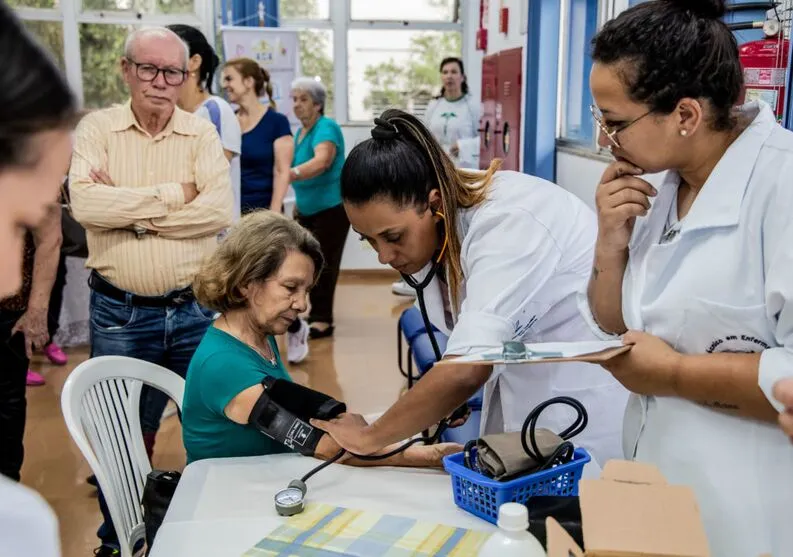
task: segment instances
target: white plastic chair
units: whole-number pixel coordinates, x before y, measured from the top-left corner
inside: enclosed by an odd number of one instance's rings
[[[121,557],[132,557],[135,544],[145,538],[141,501],[147,474],[151,471],[141,432],[139,405],[141,391],[144,384],[162,391],[170,397],[181,411],[185,382],[179,375],[158,365],[128,357],[116,356],[103,356],[87,360],[73,370],[65,383],[61,398],[62,411],[70,434],[95,474],[107,504],[119,540]]]

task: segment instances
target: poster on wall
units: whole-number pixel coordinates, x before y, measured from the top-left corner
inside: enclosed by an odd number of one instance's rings
[[[234,58],[245,57],[256,60],[269,73],[273,92],[272,100],[276,103],[278,111],[286,115],[294,128],[300,124],[294,115],[290,94],[291,83],[299,74],[299,45],[297,31],[283,30],[277,28],[259,27],[245,27],[227,26],[221,28],[225,59],[229,60]],[[270,102],[265,95],[261,102]]]

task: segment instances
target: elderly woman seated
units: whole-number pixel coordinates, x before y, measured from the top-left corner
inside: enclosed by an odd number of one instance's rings
[[[220,313],[196,350],[188,370],[183,403],[183,436],[188,462],[209,458],[261,455],[289,452],[287,447],[266,436],[248,422],[252,410],[264,391],[262,383],[267,376],[289,381],[289,376],[282,362],[274,336],[284,333],[306,308],[308,294],[321,271],[323,260],[318,241],[296,222],[270,211],[258,211],[243,217],[199,272],[194,284],[195,295],[201,304]],[[439,444],[426,446],[414,446],[391,458],[373,462],[349,458],[344,463],[355,465],[439,466],[443,456],[462,450],[458,444]],[[322,459],[333,458],[341,448],[329,436],[322,434],[313,455]]]

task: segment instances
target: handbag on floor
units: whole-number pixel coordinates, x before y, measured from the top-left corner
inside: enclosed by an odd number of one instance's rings
[[[172,471],[152,470],[147,476],[142,498],[142,502],[146,544],[147,545],[146,556],[150,552],[157,532],[162,523],[181,477],[181,472]]]

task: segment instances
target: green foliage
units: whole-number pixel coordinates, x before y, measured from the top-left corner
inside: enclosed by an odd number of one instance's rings
[[[331,48],[330,42],[333,32],[316,30],[304,30],[299,32],[300,58],[302,74],[309,77],[319,76],[328,93],[326,103],[326,115],[332,115],[335,102],[333,74],[334,70],[332,59],[327,53]]]
[[[126,36],[133,27],[108,24],[79,24],[79,31],[85,107],[100,108],[124,101],[129,95],[120,73],[120,61]],[[83,7],[90,10],[132,10],[147,13],[159,13],[168,14],[189,13],[194,10],[194,0],[83,0]],[[52,54],[61,67],[65,69],[64,59],[62,23],[58,22],[24,20],[25,26]],[[57,0],[10,0],[9,4],[16,7],[47,8],[56,8]]]
[[[65,71],[62,24],[60,22],[38,21],[24,20],[23,22],[26,28],[53,57],[61,69]]]
[[[368,65],[364,72],[364,78],[370,86],[370,91],[364,101],[365,109],[378,111],[388,106],[405,110],[410,109],[410,100],[437,94],[441,84],[439,66],[442,59],[448,56],[461,56],[461,34],[457,32],[423,32],[411,38],[409,59],[406,65],[399,64],[393,58],[375,65]]]
[[[334,100],[333,63],[330,55],[331,49],[332,32],[323,30],[301,30],[298,35],[301,69],[302,75],[311,77],[319,76],[328,93],[326,104],[326,115],[333,115]],[[319,17],[319,12],[317,0],[280,0],[279,5],[279,16],[283,19],[315,19]]]
[[[62,24],[59,22],[39,21],[23,20],[23,23],[29,32],[38,39],[42,46],[50,52],[62,69],[65,69],[63,42],[63,35]],[[7,0],[8,4],[13,7],[22,7],[31,8],[50,9],[55,7],[55,0]]]
[[[82,0],[83,8],[87,10],[105,11],[112,10],[126,10],[148,14],[154,13],[161,14],[170,14],[191,13],[195,10],[194,0]]]
[[[409,61],[405,66],[392,59],[365,68],[364,77],[371,89],[364,102],[366,108],[389,106],[408,108],[410,99],[436,93],[440,85],[438,66],[442,57],[461,54],[461,38],[458,32],[423,32],[412,37]],[[127,95],[126,87],[121,77],[119,63],[125,38],[131,27],[108,24],[80,24],[79,29],[85,106],[94,108],[109,106],[114,103],[123,102]],[[304,76],[319,76],[328,91],[327,113],[332,115],[334,102],[334,64],[332,58],[332,32],[328,30],[304,30],[299,32],[301,71]],[[192,12],[196,0],[82,0],[86,9],[101,10],[123,9],[151,13],[178,14]],[[64,63],[62,24],[58,22],[25,21],[25,25],[55,57],[63,69]],[[281,0],[279,5],[280,17],[287,19],[314,19],[319,17],[318,0]],[[12,7],[57,8],[57,0],[7,0]],[[448,5],[449,0],[428,0],[432,6]]]
[[[49,8],[56,8],[56,0],[6,0],[7,4],[12,7],[42,8],[46,9]]]
[[[128,91],[121,75],[120,60],[123,54],[124,43],[127,35],[130,31],[131,27],[105,24],[80,24],[81,59],[82,63],[84,103],[87,108],[104,108],[124,101],[128,96]]]

